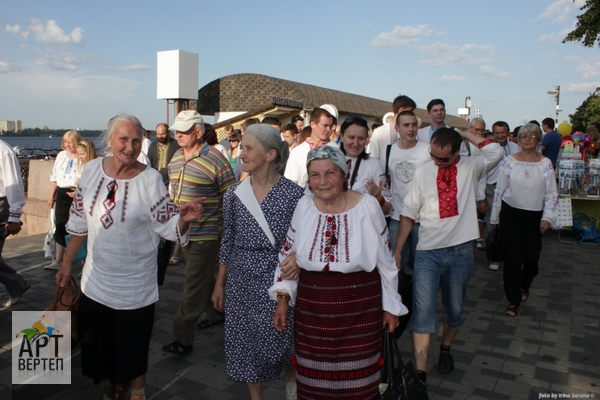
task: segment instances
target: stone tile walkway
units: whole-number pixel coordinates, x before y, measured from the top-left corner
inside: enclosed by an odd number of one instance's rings
[[[504,313],[507,303],[503,294],[502,271],[488,271],[484,253],[475,250],[475,269],[470,282],[464,323],[452,347],[456,368],[450,375],[440,375],[435,369],[440,338],[432,339],[429,363],[428,386],[431,399],[507,399],[572,398],[591,398],[600,394],[600,246],[571,244],[560,242],[556,233],[545,234],[539,275],[534,282],[529,300],[521,308],[517,318],[506,317]],[[170,337],[173,317],[178,307],[183,279],[183,263],[169,269],[165,285],[161,287],[150,351],[147,384],[147,399],[166,400],[194,399],[201,400],[249,399],[245,385],[227,380],[224,365],[224,329],[222,323],[204,331],[198,330],[193,352],[185,357],[162,352],[161,347]],[[18,304],[8,309],[0,309],[0,399],[66,399],[71,400],[100,399],[108,386],[106,381],[95,387],[91,380],[80,374],[78,350],[75,356],[72,384],[67,387],[60,385],[11,385],[11,311],[42,310],[50,305],[54,291],[53,273],[42,268],[47,262],[43,257],[42,246],[44,235],[11,238],[4,246],[4,259],[32,282],[32,287]],[[284,400],[284,376],[265,385],[265,399]],[[398,340],[405,359],[411,358],[412,344],[409,335],[405,334]],[[0,287],[0,305],[9,297],[4,289]]]

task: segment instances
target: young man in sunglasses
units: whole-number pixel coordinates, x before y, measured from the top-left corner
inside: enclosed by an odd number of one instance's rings
[[[427,162],[416,170],[401,212],[400,226],[394,255],[399,268],[402,262],[401,251],[416,220],[420,222],[419,234],[413,274],[413,318],[411,330],[413,335],[414,356],[417,372],[422,384],[426,383],[426,368],[431,336],[435,331],[435,316],[437,293],[441,287],[445,313],[442,339],[437,371],[445,375],[455,369],[450,347],[462,321],[463,309],[467,285],[473,269],[473,241],[479,237],[477,220],[475,188],[481,176],[499,163],[504,153],[500,145],[491,139],[486,140],[467,131],[460,132],[443,126],[432,134],[429,152],[432,162]],[[461,157],[459,152],[463,137],[481,149],[482,154],[469,157]]]

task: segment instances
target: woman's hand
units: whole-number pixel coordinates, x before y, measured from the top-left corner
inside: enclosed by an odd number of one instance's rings
[[[62,287],[66,286],[69,280],[71,270],[72,266],[72,263],[70,263],[63,261],[59,268],[59,269],[55,276],[55,280],[58,286]]]
[[[281,278],[285,280],[294,280],[299,277],[300,269],[296,261],[296,255],[297,254],[293,253],[289,255],[281,262],[280,266],[281,274],[282,272]]]
[[[198,219],[202,217],[203,211],[203,207],[200,203],[206,199],[206,197],[202,197],[195,199],[186,204],[182,204],[179,208],[179,213],[182,220],[186,222],[190,222]]]
[[[365,188],[368,192],[370,194],[374,197],[379,200],[379,199],[381,195],[382,188],[378,185],[371,179],[365,184]]]
[[[287,318],[288,304],[288,300],[278,299],[277,306],[274,315],[274,325],[275,329],[279,332],[283,332],[289,328],[291,322]]]
[[[66,192],[66,193],[69,197],[73,198],[75,197],[76,189],[77,188],[73,188],[72,191]]]
[[[211,299],[214,307],[217,311],[222,312],[224,312],[224,297],[225,292],[224,287],[225,286],[216,284],[215,285]]]
[[[399,324],[399,320],[398,316],[396,316],[386,311],[383,311],[383,327],[385,328],[386,324],[390,325],[389,326],[389,333],[393,333],[396,328]]]
[[[50,198],[47,202],[47,204],[48,208],[52,208],[54,202],[53,198]]]
[[[398,249],[398,247],[395,248],[393,255],[396,262],[396,264],[398,271],[401,271],[401,254],[402,248]]]
[[[540,231],[542,234],[549,230],[551,226],[550,222],[546,221],[547,220],[542,220],[540,224]]]

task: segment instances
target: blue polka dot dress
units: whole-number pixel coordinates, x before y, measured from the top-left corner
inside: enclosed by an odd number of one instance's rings
[[[278,251],[281,247],[298,201],[303,196],[304,190],[283,176],[271,189],[260,205],[276,243],[274,248],[258,223],[235,194],[236,185],[228,190],[224,197],[224,229],[220,253],[220,262],[228,267],[225,290],[225,340],[226,372],[229,379],[252,383],[270,380],[276,378],[288,363],[291,355],[292,332],[291,328],[282,333],[277,332],[273,325],[273,317],[277,302],[269,299],[267,290],[273,283],[275,270],[278,266]],[[290,307],[289,318],[293,323],[293,309]]]

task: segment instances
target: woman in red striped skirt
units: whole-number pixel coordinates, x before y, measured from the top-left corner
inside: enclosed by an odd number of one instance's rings
[[[372,399],[377,397],[380,378],[383,325],[388,324],[392,332],[398,324],[398,316],[408,313],[397,291],[397,270],[389,244],[389,237],[384,217],[376,198],[347,189],[347,165],[343,152],[331,146],[323,146],[310,151],[307,158],[310,194],[299,201],[280,255],[281,260],[294,252],[301,270],[298,281],[283,280],[277,270],[274,284],[269,290],[270,297],[278,302],[274,317],[275,329],[282,331],[290,327],[286,315],[288,307],[296,306],[295,337],[296,353],[292,360],[295,364],[299,399]]]

